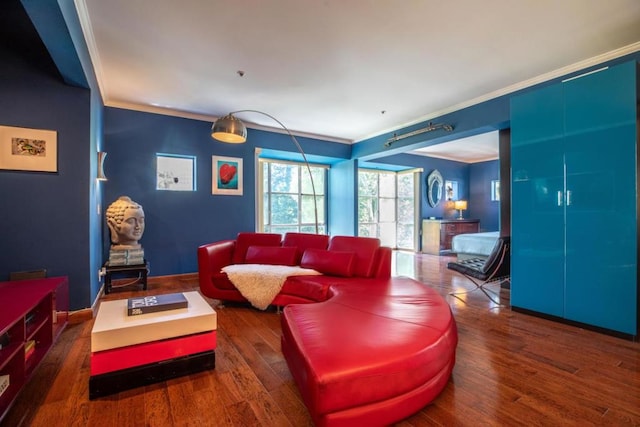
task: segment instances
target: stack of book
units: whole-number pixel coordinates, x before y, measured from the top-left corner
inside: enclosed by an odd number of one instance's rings
[[[144,251],[141,247],[140,249],[110,250],[109,257],[109,265],[113,266],[120,265],[137,265],[144,264]]]
[[[36,344],[35,340],[30,340],[25,343],[25,360],[27,360],[32,356],[35,351]]]

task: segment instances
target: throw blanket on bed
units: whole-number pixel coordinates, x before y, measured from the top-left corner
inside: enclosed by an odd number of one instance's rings
[[[322,274],[312,269],[305,269],[298,266],[288,266],[253,264],[236,264],[224,267],[222,271],[226,273],[232,283],[247,300],[255,307],[261,310],[265,309],[269,306],[280,291],[287,277],[298,275],[319,275]]]

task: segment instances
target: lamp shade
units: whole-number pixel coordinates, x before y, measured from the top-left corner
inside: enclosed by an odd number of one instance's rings
[[[465,200],[458,200],[454,202],[454,209],[459,210],[466,210],[467,208],[467,201]]]
[[[214,122],[212,126],[211,133],[212,138],[227,143],[244,143],[247,138],[247,129],[243,122],[235,117],[231,113]]]

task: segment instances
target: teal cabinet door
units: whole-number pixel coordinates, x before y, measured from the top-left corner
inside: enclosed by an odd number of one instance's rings
[[[562,88],[556,85],[513,98],[511,105],[511,119],[512,205],[511,298],[512,306],[558,316],[563,316],[564,270],[564,187],[563,100]]]
[[[566,265],[564,318],[634,335],[637,335],[637,256],[636,201],[636,63],[628,63],[564,83],[565,111],[566,209]]]

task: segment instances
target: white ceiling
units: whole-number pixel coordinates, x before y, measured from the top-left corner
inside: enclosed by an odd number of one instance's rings
[[[470,163],[482,162],[497,159],[499,154],[499,138],[498,131],[494,131],[443,143],[437,144],[411,151],[411,153],[426,156]]]
[[[454,1],[432,0],[381,1],[377,0],[108,0],[75,0],[105,105],[210,120],[235,110],[254,109],[272,114],[294,132],[344,142],[354,142],[432,118],[579,69],[640,50],[640,0],[462,0]],[[241,113],[240,118],[259,127],[278,127],[272,120],[254,113]]]

